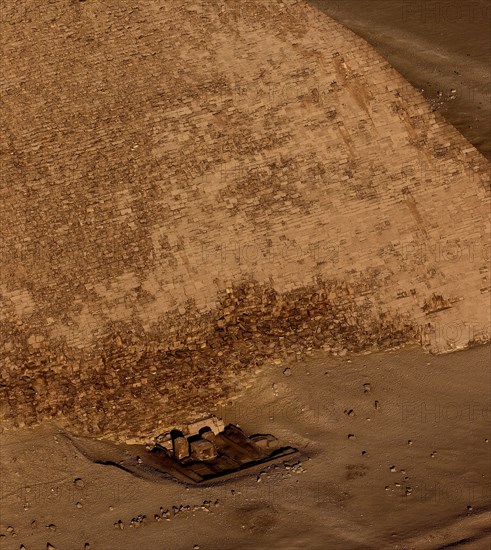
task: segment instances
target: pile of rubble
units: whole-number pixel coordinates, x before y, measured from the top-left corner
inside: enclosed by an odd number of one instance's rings
[[[394,318],[382,311],[377,311],[369,300],[354,298],[363,295],[363,287],[370,283],[361,278],[351,284],[344,282],[320,282],[315,286],[279,294],[270,287],[251,283],[228,289],[221,297],[221,307],[212,313],[201,315],[190,309],[186,315],[169,316],[169,331],[161,336],[161,341],[147,341],[132,328],[123,333],[122,327],[107,340],[99,354],[89,354],[71,349],[57,355],[41,350],[26,363],[9,360],[0,374],[0,398],[4,404],[3,425],[19,426],[32,424],[44,419],[56,419],[69,424],[72,431],[82,434],[101,435],[126,440],[136,434],[144,438],[154,437],[162,427],[162,417],[169,424],[182,422],[190,417],[202,414],[238,391],[260,365],[270,362],[286,362],[308,350],[326,350],[334,352],[372,350],[397,346],[418,340],[418,330],[405,317]]]

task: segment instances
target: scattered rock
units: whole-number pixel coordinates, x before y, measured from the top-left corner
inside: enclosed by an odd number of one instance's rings
[[[81,507],[82,509],[82,504],[81,502],[77,502],[76,505],[76,507],[80,509]]]
[[[364,393],[369,393],[371,390],[371,385],[370,383],[366,383],[363,385],[364,389]]]
[[[391,466],[390,468],[390,472],[394,473],[394,472],[398,471],[397,470],[395,466]]]
[[[38,524],[37,526],[37,522],[38,521],[34,520],[31,523],[31,528],[33,529],[37,528]]]
[[[377,410],[380,410],[380,404],[378,400],[375,400],[374,404],[374,408]]]
[[[410,447],[413,443],[413,441],[412,440],[408,440],[408,442],[407,442]]]
[[[56,530],[56,525],[54,524],[50,524],[46,526],[48,527],[47,528],[54,531]]]
[[[355,435],[353,434],[349,434],[348,437],[349,440],[351,440],[355,439]]]
[[[286,376],[291,376],[291,369],[288,367],[284,369],[283,374]]]
[[[76,478],[74,481],[74,484],[78,489],[82,489],[86,486],[85,485],[84,481],[80,478]]]
[[[129,525],[130,525],[130,527],[138,528],[142,526],[144,526],[145,522],[146,516],[142,514],[141,514],[136,517],[132,518]]]
[[[46,550],[56,550],[55,546],[54,546],[49,543],[47,543]]]

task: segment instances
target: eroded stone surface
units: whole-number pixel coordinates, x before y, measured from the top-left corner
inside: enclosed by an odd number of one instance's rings
[[[489,340],[489,179],[489,164],[459,133],[434,113],[421,96],[361,39],[302,2],[196,3],[166,2],[70,2],[58,0],[44,7],[32,1],[4,6],[2,29],[5,63],[2,97],[1,277],[0,281],[3,423],[9,426],[61,416],[76,432],[126,437],[156,435],[161,427],[206,411],[259,365],[311,348],[363,350],[417,342],[438,353]]]

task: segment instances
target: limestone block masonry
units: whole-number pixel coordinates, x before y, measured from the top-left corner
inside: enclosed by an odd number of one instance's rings
[[[436,354],[490,340],[489,163],[363,40],[302,1],[221,1],[213,2],[89,0],[4,1],[1,12],[2,72],[0,225],[1,425],[9,428],[53,418],[76,433],[126,439],[156,436],[164,426],[198,418],[241,386],[261,365],[285,361],[310,349],[362,351],[419,342]]]

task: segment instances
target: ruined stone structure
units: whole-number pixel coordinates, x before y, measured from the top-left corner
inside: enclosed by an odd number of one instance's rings
[[[112,437],[155,436],[164,426],[201,416],[263,363],[282,361],[310,349],[365,351],[416,342],[437,353],[489,339],[489,164],[456,130],[432,112],[425,100],[364,41],[302,1],[249,1],[183,2],[171,0],[120,2],[54,0],[48,3],[7,0],[2,8],[3,75],[2,88],[0,220],[1,260],[0,296],[2,426],[18,426],[53,417],[75,432]]]

